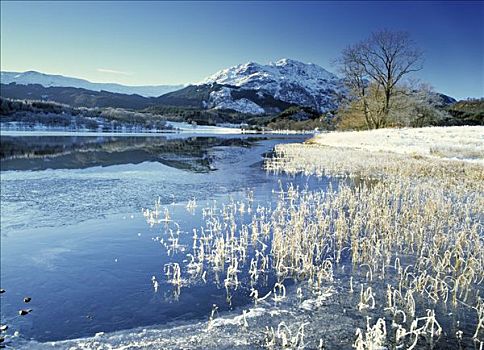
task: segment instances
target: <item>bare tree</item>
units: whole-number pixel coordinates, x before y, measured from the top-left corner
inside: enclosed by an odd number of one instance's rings
[[[392,108],[392,100],[398,90],[398,84],[407,74],[420,70],[422,66],[422,52],[416,48],[408,33],[404,32],[394,32],[387,30],[383,30],[374,33],[366,40],[346,48],[337,62],[350,90],[355,97],[361,100],[362,109],[368,128],[379,128],[385,126]],[[378,96],[381,107],[373,110],[369,106],[372,97]],[[370,95],[370,86],[374,91]]]
[[[336,61],[340,68],[340,72],[344,75],[347,87],[349,88],[351,95],[357,99],[357,101],[352,101],[351,105],[352,109],[359,109],[363,112],[366,123],[369,129],[373,128],[373,117],[369,109],[368,83],[367,76],[363,66],[358,63],[360,60],[358,50],[356,46],[350,46],[343,50],[342,56]]]

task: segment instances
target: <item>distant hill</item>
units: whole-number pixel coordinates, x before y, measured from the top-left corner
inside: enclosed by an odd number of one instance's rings
[[[453,118],[447,121],[447,125],[484,125],[484,98],[479,99],[463,100],[456,102],[448,106],[447,110],[452,117]]]
[[[59,75],[46,74],[35,71],[19,72],[10,72],[2,71],[0,77],[1,84],[6,84],[15,83],[19,85],[39,84],[45,87],[67,87],[80,88],[97,92],[104,91],[123,94],[137,94],[146,97],[155,97],[163,95],[163,94],[183,88],[183,85],[160,85],[138,86],[130,86],[114,83],[94,83],[87,80]]]
[[[0,85],[0,95],[5,98],[51,101],[70,105],[74,107],[102,108],[109,107],[131,109],[144,109],[155,106],[164,107],[175,107],[204,110],[231,110],[238,113],[255,115],[260,114],[274,114],[294,105],[274,98],[269,95],[258,94],[254,91],[241,89],[233,86],[231,94],[238,100],[232,102],[213,100],[213,93],[219,93],[229,88],[219,84],[191,85],[179,90],[157,97],[145,97],[138,95],[128,95],[102,91],[98,92],[79,88],[65,87],[44,87],[38,84],[22,85],[12,83]],[[256,105],[255,110],[250,108],[250,105]],[[252,103],[249,99],[256,101]]]
[[[17,99],[44,100],[67,104],[74,107],[86,107],[90,108],[97,107],[109,107],[131,109],[142,109],[156,104],[156,100],[138,95],[131,95],[121,94],[104,91],[94,91],[80,88],[68,87],[45,87],[39,84],[21,85],[12,83],[7,85],[2,83],[0,86],[0,95],[5,98]]]
[[[213,85],[190,85],[177,91],[171,92],[161,96],[156,99],[157,104],[162,105],[174,106],[181,107],[191,107],[203,109],[207,109],[207,101],[209,100],[211,92],[217,91],[222,87],[217,84]]]

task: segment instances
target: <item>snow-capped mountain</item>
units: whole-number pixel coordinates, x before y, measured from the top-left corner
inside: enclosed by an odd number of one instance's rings
[[[225,86],[221,89],[211,92],[207,107],[218,109],[231,109],[250,114],[261,114],[268,111],[258,103],[268,97],[290,104],[311,107],[321,112],[325,112],[336,108],[344,95],[345,91],[342,80],[332,73],[315,64],[308,64],[289,59],[282,59],[276,62],[265,65],[252,62],[235,66],[219,71],[202,81],[199,85],[219,84]],[[235,94],[240,96],[249,95],[256,93],[256,99],[247,97],[235,98]]]
[[[97,92],[104,91],[117,94],[137,94],[143,101],[136,101],[134,108],[155,105],[160,105],[222,110],[230,110],[253,115],[276,114],[292,106],[300,106],[309,107],[318,112],[325,112],[336,109],[343,98],[346,90],[341,79],[316,64],[308,64],[288,59],[282,59],[276,62],[265,65],[252,62],[235,66],[219,71],[197,84],[185,86],[160,85],[156,86],[128,86],[111,83],[93,83],[83,79],[47,74],[31,71],[22,73],[10,72],[1,72],[1,84],[15,83],[18,85],[2,88],[2,95],[12,98],[44,98],[63,103],[84,103],[90,107],[109,104],[116,100],[116,107],[122,102],[122,106],[130,105],[128,96],[104,96],[87,103],[86,98],[92,99],[88,91],[68,91],[69,88],[79,88]],[[66,88],[66,91],[38,91],[42,90]],[[28,84],[40,84],[37,87]]]
[[[115,93],[130,94],[136,94],[147,97],[155,97],[183,88],[183,85],[162,85],[140,86],[128,86],[115,83],[94,83],[87,80],[57,75],[46,74],[34,71],[29,71],[21,73],[17,72],[11,72],[1,71],[0,82],[3,84],[15,83],[20,85],[39,84],[45,87],[68,87],[81,88],[94,91],[106,91]]]

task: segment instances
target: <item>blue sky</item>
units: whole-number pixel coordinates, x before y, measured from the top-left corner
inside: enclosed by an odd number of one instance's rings
[[[331,64],[345,46],[365,38],[373,31],[385,28],[408,31],[425,54],[424,69],[415,76],[431,84],[437,90],[458,98],[484,97],[484,1],[360,2],[148,2],[72,2],[35,2],[1,1],[1,69],[9,71],[34,70],[83,78],[93,81],[117,82],[131,85],[166,84],[196,82],[222,68],[249,61],[265,63],[285,57],[319,64],[332,72],[336,70]]]

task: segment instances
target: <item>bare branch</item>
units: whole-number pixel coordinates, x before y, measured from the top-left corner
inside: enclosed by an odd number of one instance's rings
[[[345,77],[348,86],[358,98],[368,98],[368,86],[372,85],[372,98],[377,98],[384,102],[375,104],[384,107],[374,109],[375,115],[365,115],[366,120],[372,120],[376,126],[384,126],[393,105],[392,100],[397,92],[399,83],[409,74],[421,70],[423,53],[416,48],[408,33],[384,30],[373,33],[367,40],[345,48],[338,62],[341,72]]]

